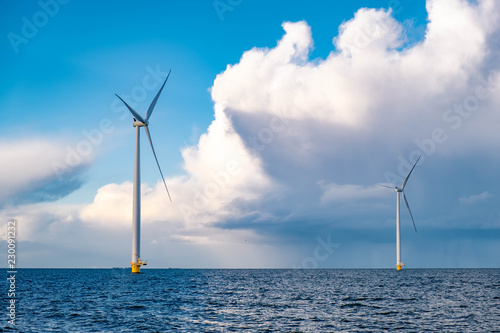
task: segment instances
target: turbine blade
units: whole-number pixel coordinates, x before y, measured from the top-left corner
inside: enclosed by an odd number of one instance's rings
[[[422,155],[420,155],[416,162],[414,164],[412,168],[405,179],[402,185],[401,189],[404,190],[404,188],[413,170],[420,159]]]
[[[116,94],[115,94],[126,106],[135,118],[140,121],[146,124],[146,121],[134,110],[119,96]]]
[[[147,126],[144,126],[147,136],[151,145],[152,150],[161,176],[167,192],[167,193],[171,203],[172,202],[165,180],[157,158],[149,131]]]
[[[381,183],[377,184],[378,186],[388,188],[393,189],[396,187],[394,186],[390,186],[386,184],[382,184]]]
[[[171,70],[170,70],[163,84],[155,97],[151,103],[151,104],[148,109],[145,120],[148,121],[156,104],[159,97],[168,79],[171,72]]]
[[[402,195],[406,205],[411,217],[415,231],[416,233],[417,231],[416,226],[410,209],[408,202],[404,193],[403,191],[402,194]]]

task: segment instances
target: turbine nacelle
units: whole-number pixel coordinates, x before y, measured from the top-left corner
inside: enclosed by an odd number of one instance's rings
[[[145,122],[139,121],[134,118],[133,119],[133,127],[143,127],[148,126],[148,122],[146,120]]]

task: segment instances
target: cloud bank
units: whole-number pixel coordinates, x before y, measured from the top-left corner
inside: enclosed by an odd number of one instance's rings
[[[43,139],[27,139],[22,141],[5,140],[0,142],[0,155],[2,159],[0,163],[0,206],[15,205],[45,201],[54,201],[63,197],[78,189],[83,183],[82,174],[91,162],[91,155],[82,155],[60,142]]]

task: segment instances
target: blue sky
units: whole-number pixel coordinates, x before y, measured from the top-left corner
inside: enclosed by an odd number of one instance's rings
[[[130,116],[113,95],[126,96],[143,115],[159,86],[169,69],[173,72],[152,116],[150,130],[174,203],[167,202],[151,152],[143,141],[142,167],[143,191],[143,257],[155,267],[395,267],[395,193],[376,184],[399,182],[419,153],[423,155],[406,190],[419,232],[415,234],[407,213],[402,206],[403,260],[409,267],[498,267],[500,215],[498,209],[498,105],[498,40],[500,28],[494,18],[500,7],[492,1],[468,2],[464,0],[313,2],[285,1],[151,2],[113,1],[97,4],[73,0],[9,3],[1,12],[0,76],[0,110],[5,125],[0,133],[0,147],[6,159],[0,165],[2,191],[0,201],[1,224],[14,217],[19,220],[20,263],[26,267],[51,267],[55,257],[60,267],[106,267],[127,265],[129,259],[134,137]],[[320,257],[315,250],[326,243],[331,245]]]

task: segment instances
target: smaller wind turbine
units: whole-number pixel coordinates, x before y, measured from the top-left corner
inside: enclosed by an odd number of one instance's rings
[[[396,265],[398,272],[404,265],[401,261],[401,252],[400,231],[400,193],[405,201],[406,206],[408,210],[414,226],[415,232],[417,232],[416,226],[409,206],[408,202],[404,193],[404,189],[411,174],[416,165],[422,156],[420,155],[404,180],[401,187],[394,186],[395,191],[397,192],[397,207],[396,214],[397,212],[396,227],[396,243],[397,261]],[[389,188],[394,188],[387,185],[380,184],[380,186],[388,187]]]
[[[133,116],[133,125],[136,129],[135,159],[134,170],[133,197],[133,214],[132,261],[130,262],[132,269],[132,273],[140,273],[140,267],[143,265],[147,265],[147,262],[143,262],[140,257],[140,219],[141,197],[140,188],[141,190],[140,179],[140,127],[143,127],[149,140],[156,162],[170,201],[172,201],[165,181],[155,152],[148,127],[149,123],[149,119],[160,95],[169,77],[171,71],[170,70],[164,82],[159,91],[151,103],[147,111],[145,119],[142,117],[119,96],[115,94],[125,105],[129,110]]]

